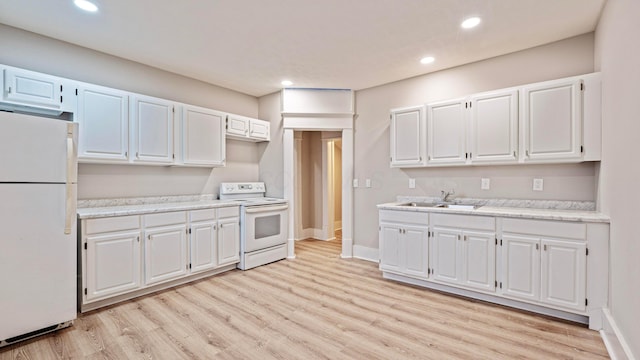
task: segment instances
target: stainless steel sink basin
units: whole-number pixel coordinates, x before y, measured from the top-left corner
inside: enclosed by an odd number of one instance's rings
[[[475,205],[469,205],[451,204],[439,204],[442,205],[438,207],[453,209],[466,210],[472,210],[476,209],[481,206]]]
[[[415,202],[400,204],[399,206],[421,207],[428,208],[443,208],[463,210],[472,210],[476,209],[480,207],[479,205],[471,205],[451,204],[437,203]]]
[[[434,203],[418,202],[410,202],[412,203],[401,204],[401,206],[422,207],[440,207],[441,204]]]

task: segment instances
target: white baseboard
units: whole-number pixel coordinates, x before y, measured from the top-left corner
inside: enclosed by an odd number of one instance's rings
[[[335,236],[327,238],[325,238],[324,234],[322,229],[312,228],[306,228],[305,230],[304,228],[296,239],[296,241],[301,240],[308,239],[312,238],[312,239],[325,241],[334,240]]]
[[[378,263],[379,259],[379,250],[376,248],[372,248],[359,245],[353,245],[353,257],[360,259],[374,262]]]
[[[616,323],[609,310],[610,309],[603,309],[603,328],[600,333],[610,357],[613,360],[635,360],[635,359],[628,344],[622,335]]]

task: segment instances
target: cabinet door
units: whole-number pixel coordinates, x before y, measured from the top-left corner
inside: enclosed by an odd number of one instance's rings
[[[581,80],[560,80],[531,86],[523,88],[523,121],[524,127],[525,161],[550,160],[574,160],[578,161],[581,157],[582,133],[582,103]]]
[[[159,163],[164,163],[168,164],[173,162],[173,125],[174,103],[160,99],[138,96],[134,96],[131,114],[133,121],[133,142],[132,151],[135,150],[134,162]]]
[[[191,272],[193,273],[211,269],[216,267],[217,263],[216,245],[217,243],[217,226],[215,222],[200,222],[198,223],[192,223],[190,231],[191,257]]]
[[[399,225],[393,224],[381,224],[379,232],[380,264],[380,270],[385,271],[389,271],[400,272],[402,267],[401,254],[403,244],[402,244],[400,239],[402,230]]]
[[[224,165],[225,153],[224,115],[214,111],[185,105],[183,109],[183,135],[182,139],[183,157],[184,164],[189,165],[196,165],[219,166]]]
[[[431,104],[427,104],[428,142],[428,158],[427,163],[430,165],[443,165],[464,164],[468,158],[468,154],[466,148],[466,114],[465,105],[469,104],[463,99],[458,99],[449,101]]]
[[[187,274],[187,256],[186,225],[178,225],[169,227],[149,229],[145,231],[145,283],[148,285],[177,278]]]
[[[76,120],[79,124],[79,142],[78,156],[80,160],[85,159],[119,161],[126,162],[128,158],[128,95],[123,92],[106,88],[98,87],[80,86],[78,94],[78,110]]]
[[[226,133],[231,135],[242,136],[248,136],[249,126],[250,119],[242,117],[233,115],[227,115],[226,124]]]
[[[584,311],[586,307],[585,303],[586,271],[586,244],[583,242],[567,241],[551,239],[542,239],[541,244],[542,248],[541,257],[541,285],[540,301],[545,303],[575,310]]]
[[[433,234],[432,248],[433,260],[433,279],[435,280],[457,284],[461,282],[461,274],[462,268],[459,257],[459,248],[462,237],[462,232],[458,230],[434,227]]]
[[[250,124],[249,136],[255,139],[269,141],[270,139],[270,123],[266,121],[258,120],[251,120],[249,126]]]
[[[479,289],[487,291],[495,291],[495,233],[490,233],[467,231],[463,231],[463,252],[462,256],[463,260],[463,283],[465,286]]]
[[[4,69],[4,84],[3,99],[14,103],[35,106],[63,111],[63,99],[62,94],[63,88],[63,84],[60,78],[55,77],[24,70],[12,69]]]
[[[140,234],[137,230],[132,232],[110,233],[86,237],[87,248],[86,253],[86,300],[92,300],[110,296],[136,289],[140,286],[140,273],[141,269],[140,258]]]
[[[222,266],[239,262],[240,258],[239,254],[240,250],[239,219],[237,218],[231,218],[218,221],[218,266]]]
[[[427,278],[428,276],[428,261],[429,257],[428,250],[428,228],[424,227],[415,227],[405,226],[403,231],[404,253],[404,274]]]
[[[424,106],[391,110],[390,147],[391,167],[400,167],[421,166],[425,164],[425,129]]]
[[[518,90],[512,90],[475,95],[471,97],[470,104],[471,119],[470,138],[470,157],[473,163],[490,162],[500,163],[511,162],[517,162],[518,115]]]
[[[502,269],[503,295],[518,298],[535,301],[539,300],[540,266],[539,238],[516,235],[503,235],[502,262]]]

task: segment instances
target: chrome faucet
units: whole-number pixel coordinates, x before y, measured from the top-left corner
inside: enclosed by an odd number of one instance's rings
[[[447,202],[449,198],[449,196],[454,194],[455,193],[454,190],[451,190],[450,192],[442,190],[441,193],[441,201],[443,202]]]

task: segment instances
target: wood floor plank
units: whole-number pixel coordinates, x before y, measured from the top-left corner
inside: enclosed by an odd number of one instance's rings
[[[542,316],[387,280],[382,277],[377,264],[361,260],[340,258],[341,244],[340,239],[329,241],[304,240],[296,243],[296,258],[263,266],[247,271],[235,270],[78,316],[73,327],[29,341],[0,349],[0,360],[33,359],[265,359],[559,359],[607,359],[608,355],[599,334],[582,326]]]

